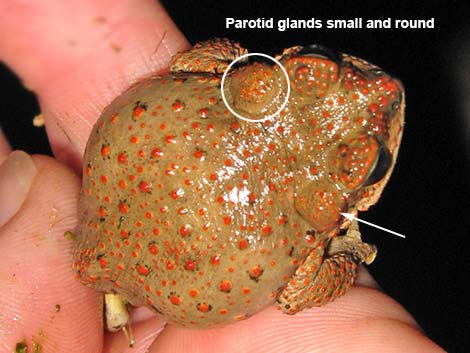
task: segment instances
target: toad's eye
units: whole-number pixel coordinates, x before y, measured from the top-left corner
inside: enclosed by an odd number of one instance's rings
[[[300,56],[306,56],[321,57],[332,61],[339,65],[341,64],[342,60],[341,55],[337,52],[324,46],[316,44],[312,44],[304,47],[295,55]]]
[[[364,184],[366,186],[374,184],[384,178],[387,172],[390,168],[392,164],[392,157],[390,152],[380,143],[379,154],[374,165],[372,170],[366,180]]]

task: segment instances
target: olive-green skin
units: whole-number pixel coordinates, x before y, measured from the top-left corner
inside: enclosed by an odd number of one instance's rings
[[[296,271],[313,249],[318,252],[319,259],[328,258],[328,245],[349,223],[339,213],[365,209],[376,202],[391,172],[397,153],[403,125],[403,93],[400,83],[371,65],[343,54],[340,63],[321,56],[301,55],[301,46],[287,50],[279,59],[286,69],[291,83],[291,95],[281,114],[266,122],[249,122],[233,117],[221,99],[221,75],[189,73],[150,78],[133,86],[106,108],[91,133],[84,159],[83,190],[80,202],[80,223],[74,257],[74,267],[82,282],[103,292],[120,294],[134,305],[150,307],[170,321],[191,327],[206,327],[244,319],[275,301],[289,282],[295,285]],[[285,97],[285,79],[279,67],[263,64],[247,64],[228,75],[225,87],[229,100],[239,112],[256,118],[277,110]],[[392,158],[390,163],[377,180],[370,180],[384,150]],[[265,77],[269,93],[245,100],[246,92],[260,92],[258,76]],[[260,104],[268,95],[272,105],[263,111]]]

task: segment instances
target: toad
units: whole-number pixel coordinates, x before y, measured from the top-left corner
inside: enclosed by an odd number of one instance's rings
[[[362,241],[357,224],[343,217],[342,212],[358,214],[377,202],[395,164],[404,124],[404,91],[400,82],[376,66],[353,56],[338,53],[319,45],[291,47],[276,57],[283,68],[266,60],[242,60],[227,72],[223,89],[229,105],[242,119],[233,114],[224,103],[221,93],[221,77],[231,62],[247,51],[229,39],[214,39],[197,44],[189,51],[174,56],[169,75],[152,77],[134,85],[106,108],[94,127],[85,151],[79,227],[76,236],[73,266],[80,281],[106,294],[109,329],[121,329],[127,322],[125,302],[150,308],[170,322],[189,327],[210,327],[245,319],[274,302],[284,313],[293,314],[305,308],[324,305],[345,293],[353,283],[359,264],[373,262],[377,248]]]

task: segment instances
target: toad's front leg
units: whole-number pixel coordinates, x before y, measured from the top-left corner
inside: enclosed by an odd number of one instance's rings
[[[375,246],[362,242],[357,222],[353,221],[345,236],[338,236],[331,241],[325,250],[324,242],[318,242],[302,265],[298,269],[278,298],[279,307],[287,314],[294,314],[306,308],[324,305],[345,293],[348,288],[352,285],[356,276],[358,265],[363,262],[370,264],[375,258],[377,251]]]
[[[176,54],[172,59],[170,69],[172,73],[186,72],[205,73],[223,73],[231,62],[242,55],[247,54],[247,50],[243,48],[237,43],[231,40],[224,38],[213,38],[215,39],[208,40],[198,43],[189,51]]]

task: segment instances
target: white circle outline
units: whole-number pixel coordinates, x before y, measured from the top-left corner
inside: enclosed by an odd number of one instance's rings
[[[272,118],[279,114],[284,108],[287,104],[288,100],[290,96],[290,81],[287,72],[283,66],[279,61],[272,57],[266,54],[262,53],[249,53],[241,56],[232,61],[224,72],[221,82],[221,93],[223,101],[225,105],[229,110],[232,114],[241,119],[250,122],[263,122]],[[287,94],[282,105],[275,113],[261,119],[254,120],[245,117],[239,114],[232,109],[228,103],[225,96],[223,87],[224,87],[225,78],[233,65],[238,61],[250,56],[261,56],[266,58],[272,61],[280,67],[287,81]]]

